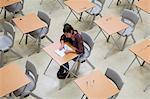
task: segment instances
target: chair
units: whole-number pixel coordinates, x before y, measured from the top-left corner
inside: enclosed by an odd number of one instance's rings
[[[51,20],[47,14],[41,11],[38,11],[38,15],[37,16],[43,21],[47,24],[47,27],[45,27],[41,28],[29,33],[31,37],[35,38],[36,40],[37,42],[38,40],[38,52],[37,50],[38,54],[40,52],[41,40],[42,39],[44,39],[46,37],[49,41],[53,43],[53,42],[47,35],[49,31],[50,24]],[[23,35],[20,41],[21,44],[22,39],[24,35]]]
[[[105,75],[112,81],[113,81],[119,90],[121,90],[124,84],[121,78],[118,73],[113,70],[109,68],[107,68]],[[117,93],[117,94],[109,98],[110,99],[116,99],[119,93]]]
[[[22,11],[24,6],[24,0],[21,0],[21,2],[16,3],[5,7],[5,9],[9,12],[13,13],[13,17],[15,17],[15,14],[19,13],[23,15],[24,15]]]
[[[10,51],[19,57],[22,58],[22,56],[17,53],[16,52],[12,50],[13,44],[14,46],[15,32],[13,26],[13,25],[7,22],[5,22],[1,25],[3,26],[4,34],[2,35],[0,35],[0,46],[1,58],[0,65],[3,66],[3,54],[9,51]]]
[[[95,20],[96,16],[100,15],[98,16],[102,17],[101,12],[103,9],[104,4],[106,0],[92,0],[92,1],[96,6],[93,8],[87,11],[87,13],[93,16],[93,18],[92,22]]]
[[[123,37],[125,37],[125,39],[124,43],[122,47],[122,51],[124,49],[126,42],[129,36],[131,36],[135,44],[135,41],[136,43],[134,36],[133,37],[133,32],[137,23],[138,23],[139,18],[137,14],[136,14],[131,10],[125,9],[122,14],[122,20],[121,18],[122,22],[123,22],[127,24],[128,24],[129,27],[126,29],[122,31],[118,32],[119,35]]]
[[[118,74],[118,73],[113,70],[109,68],[107,68],[105,75],[108,79],[109,79],[116,85],[119,90],[121,90],[124,84],[121,78]],[[113,96],[107,99],[116,99],[119,93],[118,93]],[[85,95],[84,93],[81,98],[82,99]],[[86,99],[88,99],[87,96]]]
[[[84,45],[84,54],[80,56],[82,57],[79,58],[79,62],[77,63],[79,63],[77,67],[76,72],[77,73],[80,67],[80,63],[88,62],[87,63],[93,68],[91,69],[95,69],[95,68],[88,59],[90,57],[92,49],[93,49],[94,43],[90,36],[86,33],[81,33],[82,39],[83,37]]]
[[[20,97],[20,99],[23,99],[28,96],[31,95],[34,97],[36,97],[36,99],[43,99],[41,98],[36,95],[32,93],[36,88],[37,83],[38,79],[38,75],[35,67],[31,62],[27,61],[26,64],[26,72],[25,73],[27,76],[31,81],[30,83],[25,86],[22,87],[13,92],[13,94],[17,97],[21,96]]]

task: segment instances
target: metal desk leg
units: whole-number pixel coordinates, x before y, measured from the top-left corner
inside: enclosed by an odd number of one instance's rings
[[[64,85],[66,81],[70,74],[71,74],[75,77],[77,78],[77,75],[72,72],[73,71],[75,67],[77,62],[78,62],[79,58],[79,55],[76,61],[75,61],[71,69],[70,70],[66,67],[63,65],[62,65],[67,71],[68,69],[68,73],[64,80],[62,85]],[[59,89],[60,91],[62,88],[62,86],[60,86]]]
[[[82,17],[83,13],[83,12],[81,12],[79,20],[80,22]]]
[[[62,7],[64,10],[64,7],[60,1],[58,0],[57,1]]]
[[[4,19],[6,19],[6,9],[4,7]]]
[[[136,58],[137,60],[137,56],[135,56],[135,57],[128,67],[124,73],[124,75],[125,75],[131,66],[135,60]]]
[[[27,44],[28,36],[28,34],[26,34],[26,37],[25,44]]]
[[[117,44],[115,40],[112,35],[109,35],[112,39],[114,43],[115,44],[113,44],[111,49],[113,49],[115,45],[117,46],[120,51],[120,48]],[[104,59],[106,59],[111,50],[109,50],[105,56]],[[119,39],[118,38],[118,40],[119,40]]]
[[[49,63],[44,72],[44,76],[46,73],[46,72],[48,69],[53,59],[51,59]]]
[[[142,62],[141,66],[144,66],[145,62],[144,60],[143,63]]]
[[[20,44],[25,34],[23,34],[19,42],[19,44]]]

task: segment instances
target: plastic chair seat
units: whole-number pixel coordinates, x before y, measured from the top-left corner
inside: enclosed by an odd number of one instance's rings
[[[128,28],[119,32],[118,33],[123,36],[127,36],[131,35],[134,30],[135,29],[131,26],[128,27]]]
[[[35,38],[41,37],[39,38],[45,37],[45,36],[48,32],[48,27],[45,27],[38,29],[30,33],[31,36]]]
[[[99,14],[102,10],[102,4],[98,4],[100,5],[96,4],[96,6],[93,8],[87,11],[89,14],[94,15],[99,15]]]
[[[30,93],[26,93],[27,95],[31,93],[29,92],[34,88],[35,84],[35,83],[32,77],[28,75],[27,75],[31,82],[25,86],[24,86],[13,92],[15,96],[20,96],[22,92],[28,92]]]
[[[13,43],[12,42],[12,38],[11,40],[8,36],[2,35],[4,36],[0,36],[0,49],[1,51],[5,51],[9,49],[12,45]]]

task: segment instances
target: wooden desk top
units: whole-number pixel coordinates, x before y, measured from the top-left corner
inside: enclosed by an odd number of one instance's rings
[[[140,1],[135,4],[135,5],[141,9],[149,14],[150,14],[150,0],[140,0]]]
[[[101,18],[95,21],[94,21],[102,30],[110,35],[112,35],[118,32],[127,28],[129,26],[127,24],[123,23],[119,17],[115,16],[110,16],[112,17],[109,16],[105,16]]]
[[[91,72],[91,73],[81,77],[75,80],[75,82],[83,92],[88,98],[89,99],[107,99],[112,96],[118,93],[119,91],[117,87],[113,85],[113,84],[105,75],[100,72],[101,71],[97,69]]]
[[[13,19],[13,21],[16,25],[21,31],[23,33],[28,33],[43,27],[46,27],[48,25],[40,19],[35,13],[31,13],[29,14],[28,14],[24,16],[18,17]]]
[[[59,65],[63,65],[64,63],[68,62],[78,56],[78,54],[74,53],[69,53],[65,55],[62,57],[58,55],[55,51],[60,47],[60,43],[58,42],[56,43],[54,43],[50,44],[44,48],[43,48],[46,53],[56,61]],[[71,47],[70,44],[69,46]],[[67,43],[67,45],[68,45],[68,44]]]
[[[9,64],[1,68],[0,69],[0,97],[2,97],[22,87],[29,83],[30,83],[30,79],[26,76],[24,71],[20,68],[21,67],[16,64],[12,63],[10,64]]]
[[[149,64],[150,64],[150,39],[147,39],[143,41],[134,45],[130,48],[128,49],[135,54],[143,60]]]
[[[0,8],[8,6],[14,4],[18,2],[20,2],[20,0],[0,0]]]
[[[80,13],[90,9],[96,6],[95,4],[87,0],[69,0],[64,2],[66,5],[77,13]]]

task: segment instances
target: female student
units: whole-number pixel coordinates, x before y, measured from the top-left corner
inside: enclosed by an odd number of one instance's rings
[[[60,39],[60,43],[61,43],[59,50],[60,48],[60,50],[64,48],[64,46],[65,42],[69,43],[74,47],[76,48],[73,50],[66,50],[65,52],[66,54],[71,53],[76,53],[81,55],[84,54],[84,48],[83,41],[82,37],[80,33],[78,33],[78,31],[73,29],[73,28],[70,24],[66,23],[64,26],[63,30],[63,34]],[[69,70],[69,66],[68,62],[64,64],[63,65],[63,66],[60,66],[59,72],[60,70],[63,74],[63,72],[67,72],[68,71],[63,68],[64,65],[67,69],[68,68]],[[76,58],[72,60],[74,60],[74,61],[78,58]]]

